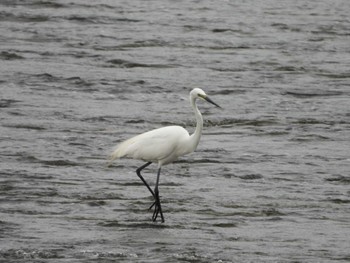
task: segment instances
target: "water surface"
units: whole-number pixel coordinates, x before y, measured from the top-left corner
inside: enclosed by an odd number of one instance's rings
[[[349,17],[350,4],[346,0],[324,1],[194,1],[43,1],[30,0],[26,1],[2,1],[0,5],[0,147],[0,260],[5,262],[204,262],[349,262],[350,210],[349,170],[350,164]],[[188,100],[188,92],[195,87],[203,88],[225,110],[220,110],[202,102],[198,103],[205,120],[203,136],[197,151],[162,169],[160,187],[165,223],[151,223],[152,212],[146,209],[153,203],[149,193],[135,174],[136,168],[142,165],[141,161],[121,160],[108,169],[106,160],[114,145],[136,134],[166,125],[181,125],[193,133],[195,122]],[[156,168],[154,164],[145,171],[145,178],[154,186]]]

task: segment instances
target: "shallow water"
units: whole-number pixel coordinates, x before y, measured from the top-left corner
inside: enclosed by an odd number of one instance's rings
[[[0,109],[1,113],[0,140],[0,258],[2,262],[203,262],[344,262],[350,261],[349,243],[350,239],[350,160],[349,17],[349,1],[247,1],[97,1],[1,1],[0,6]],[[192,132],[195,125],[187,94],[194,87],[201,87],[224,109],[220,110],[204,103],[198,103],[206,122],[203,135],[197,151],[162,169],[160,187],[165,223],[151,223],[152,212],[146,209],[153,203],[149,193],[135,174],[135,170],[144,163],[133,160],[120,160],[108,169],[106,159],[115,144],[133,135],[166,125],[182,125]],[[146,180],[154,184],[157,165],[152,165],[144,172]]]

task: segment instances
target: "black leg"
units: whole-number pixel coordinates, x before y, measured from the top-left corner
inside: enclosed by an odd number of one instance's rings
[[[164,222],[164,217],[162,212],[160,200],[159,196],[159,192],[158,188],[160,175],[161,168],[159,168],[158,171],[156,184],[154,192],[155,196],[155,203],[151,206],[153,206],[154,204],[155,208],[152,219],[155,222],[158,216],[158,214],[160,214],[162,222]]]
[[[153,162],[149,162],[145,164],[137,169],[136,172],[138,176],[142,181],[144,184],[148,189],[151,193],[154,198],[155,198],[155,195],[153,191],[145,180],[141,175],[141,170],[142,170],[151,164]]]
[[[142,181],[144,184],[148,189],[154,198],[155,200],[153,204],[151,205],[149,209],[152,209],[153,205],[154,207],[154,212],[152,218],[153,221],[156,221],[157,218],[160,213],[160,215],[163,223],[164,221],[164,217],[162,212],[161,205],[159,197],[159,191],[158,189],[160,174],[161,169],[159,167],[158,171],[156,184],[154,192],[149,185],[143,177],[142,178],[141,171],[152,163],[153,162],[147,162],[147,163],[137,169],[136,172],[138,176]]]

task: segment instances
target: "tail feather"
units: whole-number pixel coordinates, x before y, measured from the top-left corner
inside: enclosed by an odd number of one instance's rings
[[[110,154],[108,164],[108,168],[109,167],[112,165],[113,161],[122,157],[121,153],[120,152],[120,148],[119,146]]]
[[[114,160],[121,158],[127,155],[128,146],[130,145],[131,141],[131,139],[127,140],[118,145],[115,149],[111,154],[109,157],[108,167],[109,166],[111,166]]]
[[[119,157],[119,153],[117,151],[118,149],[115,150],[111,153],[113,154],[110,154],[108,161],[108,167],[110,167],[115,159],[121,158]]]

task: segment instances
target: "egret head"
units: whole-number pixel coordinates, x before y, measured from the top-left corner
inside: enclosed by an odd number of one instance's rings
[[[217,107],[221,108],[220,106],[211,100],[203,90],[199,88],[196,88],[191,91],[190,96],[195,99],[199,98],[204,100],[216,106]]]

